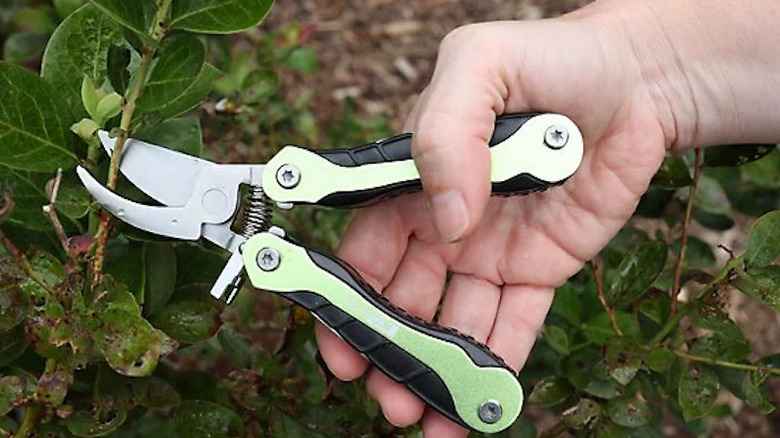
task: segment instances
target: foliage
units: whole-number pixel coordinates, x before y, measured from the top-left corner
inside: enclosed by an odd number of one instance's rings
[[[361,118],[353,101],[323,131],[312,109],[313,91],[293,88],[296,78],[317,71],[316,55],[307,42],[313,28],[292,23],[268,32],[254,28],[271,9],[271,0],[51,1],[0,0],[0,33],[4,48],[0,71],[0,183],[5,194],[0,212],[0,235],[5,251],[0,258],[0,410],[2,435],[89,436],[418,436],[419,429],[393,430],[358,384],[339,384],[323,368],[315,352],[312,317],[277,297],[245,288],[229,308],[207,294],[225,262],[226,255],[200,243],[170,241],[110,221],[100,213],[73,175],[78,162],[126,197],[146,202],[146,197],[117,175],[117,164],[104,155],[95,134],[100,128],[112,131],[119,145],[131,135],[194,155],[234,162],[264,162],[284,144],[349,147],[390,134],[386,118]],[[780,308],[780,152],[776,147],[749,145],[667,157],[638,208],[637,216],[654,219],[655,234],[630,222],[593,262],[558,291],[541,339],[520,378],[530,391],[528,402],[558,412],[559,423],[542,434],[551,437],[568,430],[578,436],[655,436],[663,418],[693,433],[705,433],[719,411],[717,395],[725,389],[762,414],[775,410],[765,391],[767,379],[778,374],[778,357],[757,358],[738,325],[728,317],[727,291],[736,289],[776,310]],[[299,207],[275,220],[292,235],[313,245],[333,249],[344,230],[347,214]],[[692,223],[716,230],[726,229],[745,216],[755,218],[742,254],[729,253],[721,263],[711,245],[691,234]],[[501,436],[532,436],[536,429],[525,416]],[[682,287],[689,298],[677,300]],[[238,33],[230,38],[210,34]]]

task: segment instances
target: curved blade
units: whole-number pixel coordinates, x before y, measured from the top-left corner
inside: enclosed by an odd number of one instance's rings
[[[217,165],[208,161],[159,146],[133,139],[128,139],[123,148],[120,166],[120,170],[127,179],[144,192],[154,199],[164,204],[174,206],[185,206],[192,197],[192,189],[196,184],[199,176],[204,169]],[[104,148],[108,154],[112,154],[116,140],[110,137],[108,132],[100,130],[98,135]]]
[[[85,168],[78,166],[76,170],[83,184],[88,191],[105,209],[125,222],[145,231],[170,237],[188,240],[197,240],[201,235],[201,222],[198,214],[185,207],[163,207],[143,205],[123,198],[105,187],[92,176]]]

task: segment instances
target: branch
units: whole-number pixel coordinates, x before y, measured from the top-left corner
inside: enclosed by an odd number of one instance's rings
[[[685,215],[682,225],[680,251],[674,267],[673,286],[671,300],[671,313],[673,314],[677,312],[679,294],[681,289],[681,281],[680,281],[684,259],[687,250],[689,230],[691,220],[694,201],[694,196],[700,179],[703,168],[701,148],[696,148],[695,153],[694,176],[689,191]]]
[[[612,326],[614,330],[619,336],[623,335],[617,323],[614,311],[614,309],[610,307],[606,299],[602,278],[602,269],[600,263],[595,259],[590,262],[592,264],[594,271],[594,275],[598,293],[598,297],[603,306],[608,314]]]
[[[56,207],[56,202],[60,185],[61,185],[62,175],[62,168],[58,169],[51,189],[50,200],[49,204],[42,207],[43,211],[49,219],[62,246],[66,254],[70,255],[68,241],[68,237],[58,217]]]
[[[768,374],[780,375],[780,368],[774,368],[763,366],[731,362],[705,356],[690,354],[690,353],[678,350],[671,350],[679,357],[692,361],[705,363],[722,367],[747,371],[760,371],[770,373]]]
[[[137,100],[140,96],[148,77],[149,70],[156,51],[156,46],[166,36],[168,28],[165,22],[172,0],[162,0],[158,3],[158,7],[155,19],[155,25],[151,36],[156,45],[143,47],[141,61],[130,85],[127,90],[123,101],[119,135],[116,141],[111,157],[107,184],[108,188],[114,190],[117,182],[119,164],[123,148],[131,132],[131,125],[135,112]],[[92,270],[92,285],[98,284],[102,279],[102,271],[105,259],[105,252],[111,220],[111,216],[107,212],[103,211],[100,216],[98,228],[95,235],[97,242]]]

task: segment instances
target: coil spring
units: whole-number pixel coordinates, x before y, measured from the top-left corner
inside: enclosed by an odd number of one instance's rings
[[[250,186],[244,211],[243,218],[243,226],[242,235],[248,238],[260,232],[268,230],[271,225],[272,213],[272,202],[265,194],[261,186]]]

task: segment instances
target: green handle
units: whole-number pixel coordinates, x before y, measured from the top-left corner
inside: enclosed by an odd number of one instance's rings
[[[354,270],[336,258],[305,248],[269,232],[263,232],[252,237],[243,245],[242,254],[247,272],[254,287],[275,292],[305,307],[327,326],[360,352],[373,364],[390,377],[403,384],[444,415],[466,427],[486,433],[494,433],[509,427],[519,415],[523,401],[522,389],[515,372],[485,346],[453,330],[435,326],[410,316],[383,299],[366,284]]]
[[[411,154],[412,134],[403,134],[354,149],[319,152],[293,146],[286,146],[267,163],[262,178],[263,189],[270,198],[280,203],[313,204],[336,207],[353,207],[377,202],[388,197],[421,189],[420,177]],[[503,115],[497,118],[493,135],[486,146],[490,149],[492,192],[497,195],[511,195],[539,191],[563,182],[574,173],[582,160],[583,150],[582,136],[576,125],[567,117],[556,113]]]

